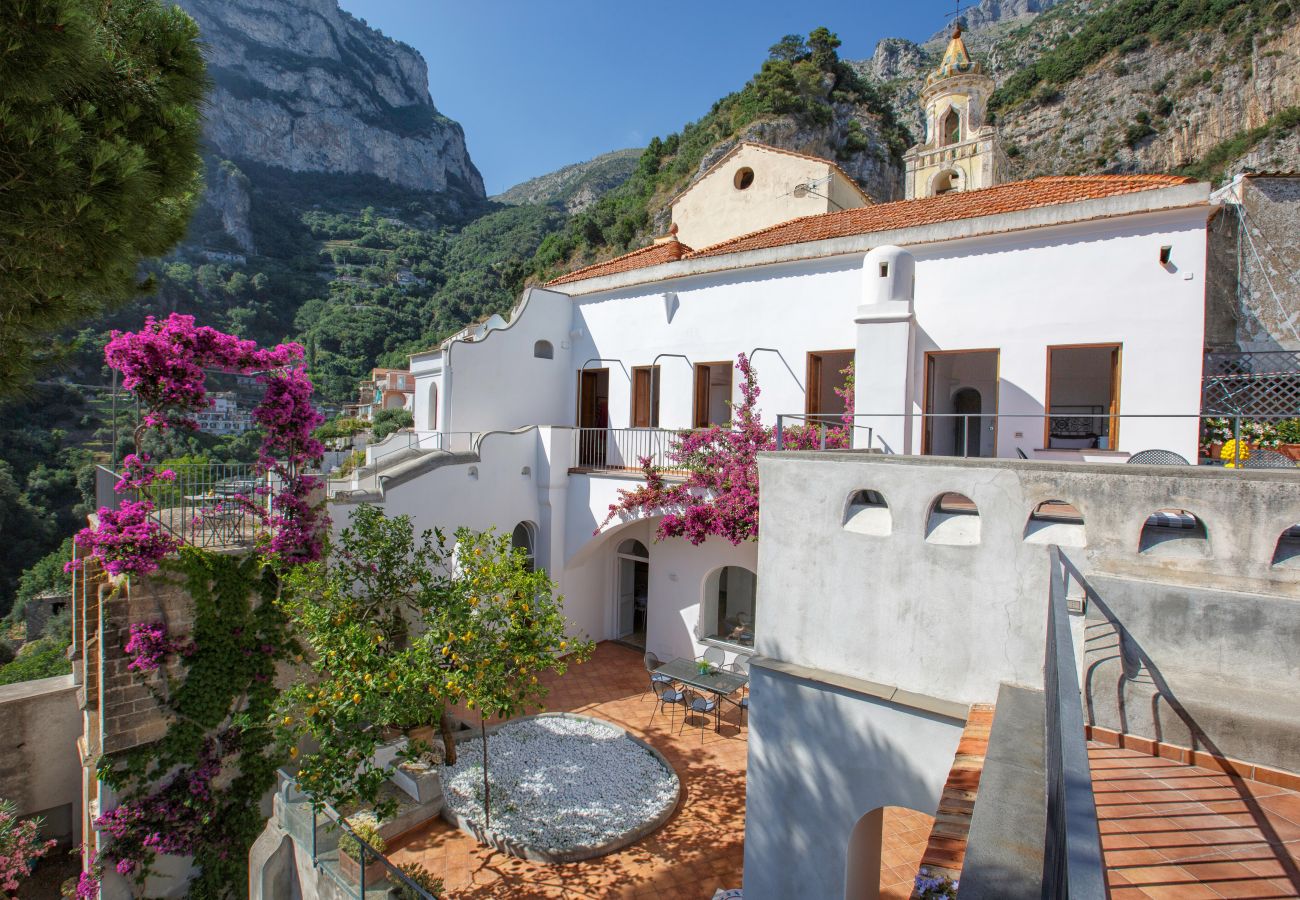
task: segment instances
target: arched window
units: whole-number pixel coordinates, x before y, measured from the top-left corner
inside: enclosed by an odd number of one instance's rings
[[[619,544],[617,552],[621,555],[637,557],[637,558],[648,559],[648,550],[644,544],[638,540],[632,539],[628,539]]]
[[[511,540],[512,548],[524,551],[527,559],[526,569],[531,572],[535,570],[535,526],[530,522],[520,522],[513,530]]]
[[[940,126],[940,144],[944,146],[961,141],[961,120],[957,109],[950,107],[947,113],[943,116]]]
[[[546,359],[554,359],[554,349],[551,342],[544,340],[539,340],[535,342],[533,352],[535,358]]]
[[[428,422],[425,430],[432,431],[438,430],[438,387],[436,383],[430,384],[427,404]]]
[[[699,636],[703,639],[719,641],[749,649],[754,646],[754,630],[756,606],[756,574],[748,569],[737,566],[725,566],[711,573],[706,579],[698,631]]]
[[[942,172],[935,178],[933,192],[936,196],[951,192],[962,190],[963,184],[963,179],[961,171],[954,169]]]

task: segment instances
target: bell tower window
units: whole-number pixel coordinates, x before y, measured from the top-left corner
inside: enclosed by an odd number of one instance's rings
[[[949,170],[939,174],[935,179],[933,183],[933,194],[936,196],[951,192],[962,190],[962,173],[958,170]]]
[[[958,143],[961,139],[961,124],[959,112],[954,108],[950,107],[948,111],[943,117],[940,124],[940,145],[946,145]]]

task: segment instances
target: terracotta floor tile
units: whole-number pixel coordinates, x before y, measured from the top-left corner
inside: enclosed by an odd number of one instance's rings
[[[612,721],[648,741],[669,759],[682,781],[683,797],[676,813],[659,831],[626,849],[594,860],[560,866],[536,864],[491,851],[439,820],[397,842],[388,854],[396,863],[419,861],[444,880],[448,894],[460,900],[526,900],[559,897],[581,900],[654,897],[675,900],[710,900],[716,888],[739,888],[742,883],[747,730],[734,715],[723,717],[722,735],[688,724],[683,731],[680,715],[669,721],[645,695],[645,673],[640,653],[614,643],[601,643],[588,663],[573,668],[564,676],[551,679],[547,708],[553,711],[579,711]],[[882,877],[882,897],[907,900],[934,820],[916,811],[887,809],[883,834],[891,855],[890,884]],[[478,720],[458,710],[466,720]]]

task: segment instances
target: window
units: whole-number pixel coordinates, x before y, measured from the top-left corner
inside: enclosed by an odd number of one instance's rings
[[[731,417],[732,381],[732,362],[699,363],[695,367],[695,390],[693,419],[692,426],[698,428],[727,424]]]
[[[632,414],[631,423],[632,427],[659,427],[660,366],[633,367],[632,374],[633,381]]]
[[[1047,348],[1047,371],[1045,447],[1059,449],[1118,449],[1121,344],[1054,346]]]
[[[754,171],[748,167],[743,167],[736,172],[733,181],[734,187],[738,190],[744,190],[748,188],[753,184],[755,176]]]
[[[845,412],[846,406],[844,399],[835,390],[843,390],[847,376],[844,371],[854,360],[855,352],[851,350],[834,350],[807,353],[806,412],[810,414],[823,414],[829,416],[837,416]],[[832,424],[839,424],[838,419]]]
[[[957,143],[961,140],[961,124],[960,115],[956,109],[951,107],[942,119],[940,128],[941,138],[940,145],[947,145]]]
[[[735,566],[727,566],[713,572],[706,580],[704,601],[702,605],[699,633],[703,639],[720,641],[747,648],[754,647],[754,632],[756,589],[756,574],[746,568]]]
[[[524,551],[527,560],[526,567],[528,571],[535,571],[535,529],[531,522],[521,522],[515,526],[512,533],[511,542],[512,548]]]
[[[544,340],[537,340],[534,345],[533,354],[535,358],[546,359],[553,359],[554,350],[551,342]]]

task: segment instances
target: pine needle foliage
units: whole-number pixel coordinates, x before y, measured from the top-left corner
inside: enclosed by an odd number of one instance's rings
[[[15,393],[57,330],[131,298],[148,287],[137,274],[141,259],[165,253],[182,238],[200,190],[200,104],[207,84],[196,25],[180,8],[155,0],[8,0],[0,5],[0,395]]]

